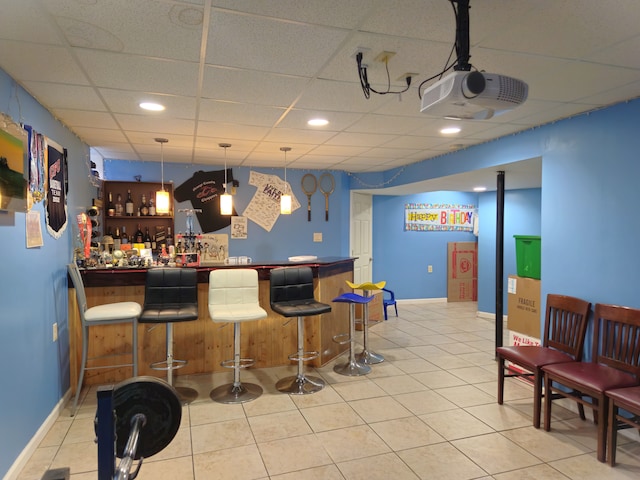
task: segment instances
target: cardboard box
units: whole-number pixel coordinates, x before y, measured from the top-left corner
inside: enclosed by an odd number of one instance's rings
[[[477,301],[477,242],[448,242],[447,263],[448,276],[447,281],[447,302],[472,301]]]
[[[507,305],[508,325],[508,329],[520,333],[539,339],[542,323],[542,315],[540,301],[540,280],[513,275],[509,275],[508,280],[508,300]]]

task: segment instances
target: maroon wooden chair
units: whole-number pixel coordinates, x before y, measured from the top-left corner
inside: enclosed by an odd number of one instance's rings
[[[609,390],[605,393],[609,400],[608,433],[608,458],[611,466],[615,466],[616,459],[617,433],[619,429],[632,427],[640,430],[640,386],[626,388]],[[627,414],[620,414],[620,409],[626,410]]]
[[[597,424],[597,459],[605,463],[606,457],[608,398],[605,391],[640,385],[640,310],[614,305],[596,304],[594,317],[593,350],[591,362],[573,362],[543,366],[545,390],[573,400],[585,406],[592,408],[594,412],[594,420]],[[544,429],[550,431],[552,401],[557,395],[545,395],[545,404]]]
[[[496,351],[498,362],[498,404],[503,404],[504,386],[504,377],[532,377],[534,388],[534,401],[533,424],[535,428],[540,428],[540,421],[543,380],[542,366],[551,364],[578,361],[582,359],[584,341],[590,307],[590,303],[581,299],[565,295],[549,294],[547,298],[543,340],[541,346],[514,346],[498,347]],[[525,370],[515,369],[505,364],[506,360]],[[582,409],[580,415],[585,416]]]

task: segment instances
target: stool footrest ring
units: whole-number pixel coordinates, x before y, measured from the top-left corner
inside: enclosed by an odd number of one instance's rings
[[[318,357],[319,357],[320,353],[317,351],[309,351],[305,352],[301,352],[303,353],[300,355],[296,352],[292,354],[288,355],[288,359],[294,361],[298,361],[302,360],[303,362],[312,360]]]
[[[348,344],[351,342],[351,338],[349,334],[347,333],[342,333],[334,336],[332,338],[334,342],[340,345]]]
[[[241,358],[239,364],[238,363],[238,368],[247,368],[252,366],[255,364],[255,360],[251,358]],[[231,359],[232,360],[225,360],[220,363],[221,366],[225,368],[235,368],[235,360]]]
[[[168,364],[167,360],[152,363],[150,366],[151,369],[156,370],[168,371],[169,370],[175,370],[186,366],[187,362],[186,360],[179,360],[173,359],[171,368]]]

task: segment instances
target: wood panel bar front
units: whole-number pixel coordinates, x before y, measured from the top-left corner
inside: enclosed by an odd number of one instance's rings
[[[282,266],[303,266],[287,262],[235,266],[198,267],[198,287],[199,319],[194,321],[174,323],[174,358],[188,360],[187,366],[173,372],[175,376],[229,371],[219,364],[233,357],[233,324],[212,323],[208,310],[209,271],[218,268],[252,268],[258,270],[260,304],[268,313],[267,319],[241,323],[241,357],[253,358],[256,362],[252,369],[293,364],[287,357],[297,350],[297,319],[284,318],[270,309],[270,270]],[[316,299],[332,306],[332,312],[305,318],[305,349],[319,352],[320,356],[307,364],[316,367],[326,364],[348,348],[333,341],[334,335],[349,332],[349,305],[342,303],[332,303],[332,299],[350,290],[345,281],[353,281],[353,258],[333,258],[333,257],[302,265],[311,267],[314,273],[314,290]],[[88,307],[113,302],[132,301],[144,304],[144,284],[146,269],[132,270],[82,270]],[[91,326],[89,340],[89,358],[109,356],[105,361],[111,364],[119,362],[126,363],[130,357],[121,353],[130,351],[132,338],[130,325]],[[151,369],[150,364],[166,357],[166,332],[164,324],[138,324],[138,351],[139,375],[165,376],[165,372]],[[71,389],[75,392],[81,361],[81,328],[74,288],[69,288],[70,371]],[[112,369],[85,370],[84,385],[93,385],[119,382],[132,376],[131,366]],[[99,365],[101,360],[90,360],[89,365]]]

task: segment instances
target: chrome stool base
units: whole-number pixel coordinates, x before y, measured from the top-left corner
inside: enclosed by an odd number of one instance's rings
[[[227,404],[236,404],[245,403],[254,400],[263,394],[263,389],[258,385],[250,383],[243,383],[237,386],[232,383],[228,384],[222,385],[210,391],[210,398],[215,402]]]
[[[345,363],[335,365],[333,369],[336,373],[347,376],[356,376],[365,375],[371,372],[371,367],[362,363],[355,361],[350,361]]]
[[[178,386],[178,387],[174,386],[174,387],[178,394],[180,401],[183,405],[187,405],[191,403],[198,398],[199,394],[197,390],[189,387],[182,387]]]
[[[363,350],[362,352],[356,355],[356,359],[359,363],[367,365],[372,365],[384,362],[384,356],[380,354],[374,353],[367,350]]]
[[[280,380],[276,384],[276,389],[282,393],[286,393],[300,395],[316,393],[324,388],[325,384],[324,380],[320,379],[319,377],[302,375],[286,377]]]

